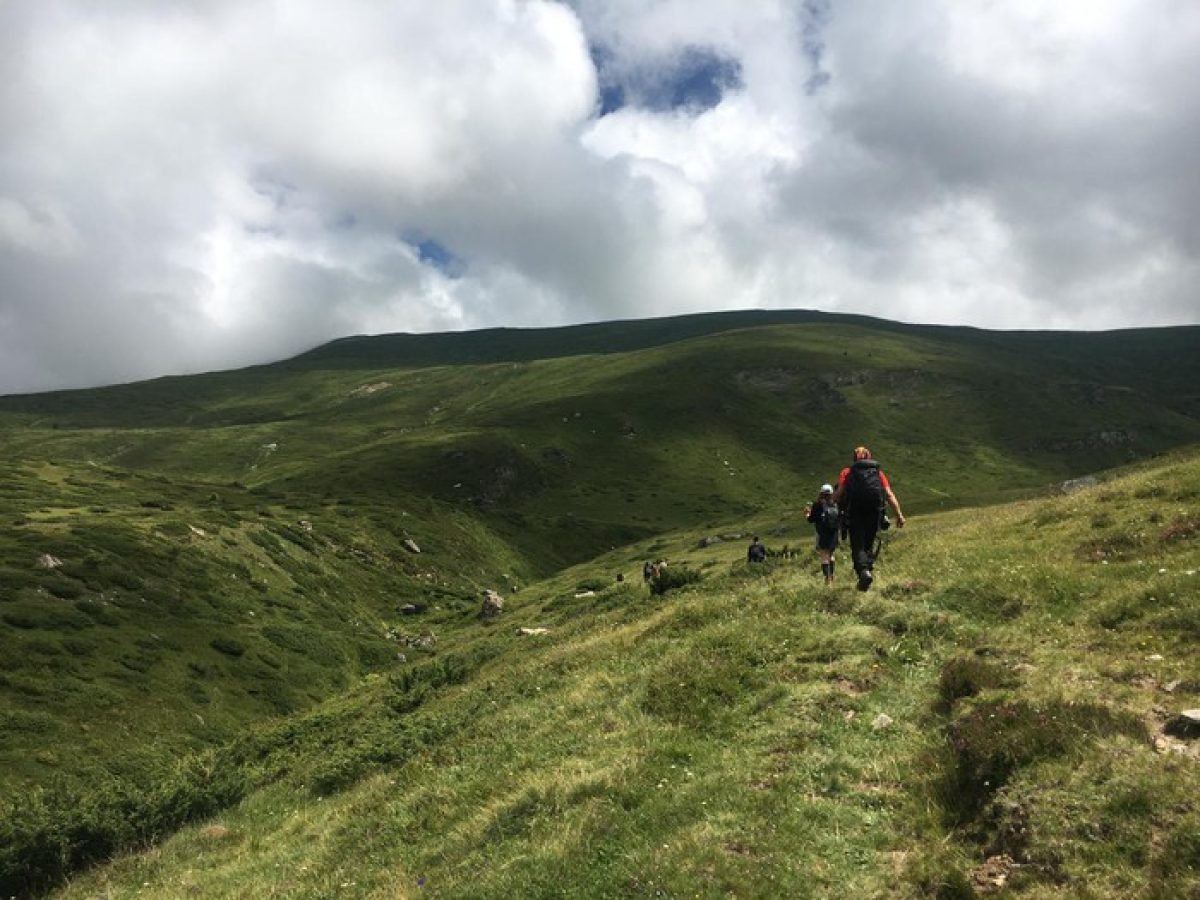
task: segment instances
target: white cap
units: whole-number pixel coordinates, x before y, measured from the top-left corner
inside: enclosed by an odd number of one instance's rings
[[[820,493],[833,493],[833,489],[830,484],[826,483],[821,486]]]

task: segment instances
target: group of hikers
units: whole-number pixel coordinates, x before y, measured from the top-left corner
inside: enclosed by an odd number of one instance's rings
[[[854,449],[852,463],[841,471],[836,487],[827,483],[822,485],[815,501],[806,508],[806,520],[813,524],[816,532],[816,546],[825,583],[833,584],[837,550],[842,540],[849,540],[858,590],[867,592],[873,582],[875,561],[879,551],[878,534],[891,526],[886,512],[889,505],[894,512],[898,528],[905,525],[905,517],[887,478],[867,447],[859,446]],[[747,551],[748,562],[762,562],[766,557],[766,550],[756,535]]]
[[[842,541],[849,541],[858,591],[868,591],[874,580],[874,567],[880,548],[879,533],[891,527],[886,508],[891,507],[898,527],[903,527],[906,521],[897,498],[886,475],[867,447],[859,446],[854,449],[851,464],[840,471],[836,487],[828,483],[821,485],[818,496],[805,510],[807,521],[813,524],[816,532],[816,547],[825,584],[832,585],[834,581],[837,551]],[[747,549],[747,562],[753,564],[765,562],[769,551],[756,534]],[[645,561],[643,568],[643,582],[653,585],[666,568],[665,560]]]

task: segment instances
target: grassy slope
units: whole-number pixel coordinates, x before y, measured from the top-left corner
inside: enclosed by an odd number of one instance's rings
[[[702,528],[808,493],[840,467],[846,449],[870,434],[910,512],[994,500],[1200,438],[1200,422],[1155,402],[1159,397],[1141,388],[1080,381],[1081,350],[1055,342],[1039,356],[1027,350],[1036,337],[875,323],[794,325],[726,332],[624,353],[418,369],[311,368],[305,362],[96,390],[7,399],[0,406],[0,443],[14,465],[0,485],[8,518],[0,538],[5,661],[0,686],[23,722],[1,755],[7,774],[34,777],[76,769],[73,761],[126,755],[103,752],[106,735],[75,731],[77,722],[120,719],[122,732],[158,731],[168,746],[219,739],[242,720],[301,707],[389,657],[381,637],[401,602],[448,605],[447,614],[420,627],[452,628],[478,588],[522,582],[643,537],[684,527]],[[590,342],[644,344],[755,318],[733,316],[585,327]],[[511,355],[531,356],[581,344],[556,331],[524,333]],[[333,632],[339,638],[317,659],[276,630],[291,626]],[[457,338],[472,352],[491,343],[467,336],[433,336],[429,359],[451,356]],[[1179,336],[1170,331],[1126,334],[1129,341],[1157,340],[1155,359],[1171,359]],[[229,631],[246,652],[232,657],[210,646],[214,636]],[[32,562],[46,552],[68,564],[58,573],[37,571]],[[63,748],[58,758],[31,753],[50,736]],[[410,536],[427,552],[414,558],[399,547]],[[1108,351],[1096,355],[1118,369],[1125,356]],[[387,338],[365,342],[394,353]],[[1113,339],[1079,335],[1080,345]]]
[[[496,346],[493,335],[351,341],[355,364],[343,351],[256,369],[78,392],[0,399],[0,443],[11,466],[0,477],[0,693],[5,739],[0,748],[0,780],[66,791],[116,777],[123,790],[146,791],[169,776],[176,755],[224,745],[247,723],[297,714],[369,673],[414,670],[422,657],[403,638],[431,632],[453,647],[473,632],[478,590],[527,583],[616,548],[642,556],[667,552],[657,534],[699,534],[790,510],[841,465],[846,449],[870,435],[911,513],[999,500],[1200,438],[1193,393],[1199,362],[1187,352],[1190,329],[1051,338],[837,320],[729,331],[760,320],[751,314],[520,333],[480,365],[449,365]],[[56,572],[35,567],[43,552],[64,560]],[[626,352],[562,358],[603,345]],[[415,618],[396,615],[402,602],[423,607]],[[406,537],[418,541],[420,556],[402,549]]]
[[[1200,887],[1198,761],[1161,744],[1161,720],[1175,710],[1200,705],[1200,670],[1193,654],[1200,621],[1200,458],[1193,453],[1069,496],[917,518],[888,544],[875,592],[819,586],[811,558],[775,562],[755,574],[736,561],[742,543],[698,550],[682,535],[665,553],[707,574],[700,586],[652,599],[638,586],[614,586],[591,598],[571,596],[578,580],[630,567],[648,548],[632,548],[529,588],[497,627],[477,626],[437,653],[464,668],[414,707],[407,681],[376,676],[304,719],[305,725],[259,737],[271,775],[236,808],[78,880],[62,896],[447,896],[970,896],[971,875],[987,856],[1012,856],[1009,889],[1020,896],[1189,896]],[[517,638],[516,625],[548,626],[546,637]],[[885,728],[872,725],[881,712],[895,720]]]

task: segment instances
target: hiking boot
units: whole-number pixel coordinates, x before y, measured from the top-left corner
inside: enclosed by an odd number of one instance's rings
[[[864,592],[869,589],[873,581],[873,575],[870,569],[864,569],[859,574],[857,586],[858,590]]]

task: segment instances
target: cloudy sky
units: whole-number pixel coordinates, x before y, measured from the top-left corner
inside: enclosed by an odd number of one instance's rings
[[[1200,322],[1200,5],[1192,0],[660,0],[156,0],[4,0],[0,5],[0,393],[102,383],[275,360],[344,334],[558,324],[736,308],[808,308],[999,328],[1103,328]]]

